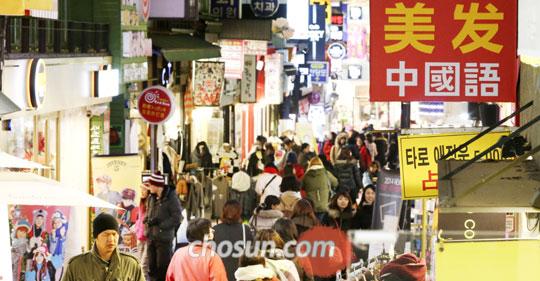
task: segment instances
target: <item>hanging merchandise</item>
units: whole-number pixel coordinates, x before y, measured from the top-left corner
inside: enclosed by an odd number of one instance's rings
[[[220,175],[215,179],[213,180],[213,184],[217,189],[212,194],[212,200],[213,204],[212,209],[212,218],[215,219],[221,218],[223,212],[223,208],[228,199],[229,187],[229,181],[226,176]]]
[[[222,62],[204,62],[196,61],[194,64],[193,94],[195,106],[219,106],[220,99],[224,86],[225,64]]]

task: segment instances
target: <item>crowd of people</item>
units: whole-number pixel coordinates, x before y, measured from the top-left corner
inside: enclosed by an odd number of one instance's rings
[[[173,243],[182,220],[182,205],[178,187],[166,186],[164,177],[157,171],[142,186],[142,194],[136,226],[142,272],[134,271],[137,276],[134,280],[243,280],[336,280],[336,276],[316,277],[310,265],[301,261],[287,245],[315,227],[321,226],[345,231],[371,228],[373,209],[376,197],[378,172],[381,168],[398,169],[397,153],[397,137],[393,135],[385,136],[379,133],[365,134],[352,131],[331,135],[314,150],[308,143],[298,144],[284,136],[280,146],[270,143],[262,136],[257,137],[255,147],[240,167],[234,167],[236,153],[227,145],[217,165],[230,177],[230,194],[235,193],[223,205],[217,224],[203,215],[197,216],[189,215],[187,227],[183,228],[188,243]],[[215,168],[208,146],[202,142],[197,145],[192,157],[199,167]],[[239,256],[224,254],[214,248],[205,246],[210,240],[219,246],[226,242],[240,249],[243,254]],[[95,232],[96,245],[90,255],[98,255],[101,261],[108,262],[123,257],[116,255],[102,256],[99,240],[101,234]],[[274,247],[248,255],[250,242],[271,242]],[[393,266],[389,277],[410,269],[410,264]],[[353,260],[367,260],[367,252],[355,248]],[[419,259],[413,270],[425,272],[425,267]],[[107,227],[96,226],[98,230],[116,229],[113,224]],[[416,272],[418,278],[401,280],[424,280],[421,273]],[[78,264],[77,257],[71,261],[69,266]],[[103,238],[105,248],[110,244]],[[67,272],[71,274],[75,271],[72,267]],[[128,264],[133,261],[125,258]]]

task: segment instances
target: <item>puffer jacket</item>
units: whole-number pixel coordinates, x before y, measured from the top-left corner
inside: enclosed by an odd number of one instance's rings
[[[284,216],[283,212],[279,210],[262,210],[258,213],[253,215],[251,219],[250,220],[250,224],[258,231],[260,230],[271,229],[276,221]]]
[[[352,161],[338,160],[334,167],[338,180],[338,187],[337,192],[348,192],[351,196],[352,200],[355,202],[358,192],[362,186],[362,179],[359,168],[357,166],[356,161]]]
[[[178,197],[173,188],[165,187],[162,194],[162,198],[158,199],[156,195],[153,194],[148,197],[146,217],[144,221],[145,225],[145,235],[149,240],[165,242],[172,242],[178,227],[179,227],[182,220],[182,208]],[[154,221],[157,221],[157,224],[149,224]]]
[[[314,212],[326,212],[328,209],[327,204],[328,206],[330,192],[330,188],[334,188],[338,186],[338,180],[329,172],[323,166],[319,165],[314,165],[308,169],[302,181],[302,185],[307,194],[307,198],[313,201],[315,206],[314,207]]]

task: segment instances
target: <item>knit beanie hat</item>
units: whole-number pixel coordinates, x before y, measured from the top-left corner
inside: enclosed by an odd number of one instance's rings
[[[150,176],[149,183],[155,186],[160,187],[164,187],[165,183],[165,180],[161,172],[158,171],[154,173]]]
[[[114,230],[119,233],[119,225],[117,219],[111,215],[107,213],[101,213],[94,219],[93,224],[93,238],[95,239],[102,232],[108,230]]]
[[[401,280],[406,281],[425,281],[426,267],[425,261],[419,258],[412,254],[404,254],[397,259],[385,265],[381,271],[382,281],[387,276],[391,275],[397,277]]]

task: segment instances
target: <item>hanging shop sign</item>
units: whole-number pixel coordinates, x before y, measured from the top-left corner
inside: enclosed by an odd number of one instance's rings
[[[120,83],[119,70],[117,69],[111,69],[107,70],[91,71],[92,78],[91,82],[91,94],[93,98],[113,97],[119,95],[119,87]]]
[[[373,215],[371,229],[385,229],[385,217],[390,216],[390,217],[399,218],[402,204],[401,193],[401,180],[399,171],[381,169],[377,182],[377,187],[375,204],[373,210]]]
[[[24,15],[24,12],[25,2],[20,0],[4,0],[0,6],[0,15],[11,16],[20,16]]]
[[[517,0],[441,1],[432,1],[427,3],[405,0],[400,2],[384,1],[371,1],[372,22],[371,53],[370,57],[374,63],[371,84],[371,101],[423,101],[484,102],[516,102],[516,64]]]
[[[255,40],[243,40],[243,44],[244,48],[243,53],[244,51],[244,55],[254,55],[254,56],[258,55],[262,56],[267,54],[267,47],[268,43],[267,41]]]
[[[308,39],[308,32],[309,10],[309,0],[297,0],[293,1],[288,1],[287,6],[287,20],[289,27],[294,30],[294,35],[289,39],[298,40],[304,40]]]
[[[251,19],[262,19],[260,18],[269,19],[276,19],[281,17],[286,18],[287,14],[287,0],[248,0],[243,3],[242,8],[242,18]]]
[[[194,62],[193,72],[193,88],[194,106],[219,106],[220,99],[224,86],[225,64],[222,62],[203,62],[198,61]]]
[[[221,59],[225,64],[225,78],[230,79],[242,79],[244,54],[243,51],[243,44],[242,40],[220,40],[219,44],[221,48]]]
[[[274,53],[274,54],[266,56],[265,79],[265,99],[268,104],[280,104],[283,100],[283,87],[284,83],[283,78],[283,55],[279,53]]]
[[[308,48],[308,53],[305,61],[324,61],[325,59],[325,6],[319,5],[310,5],[309,10],[309,16],[308,35],[309,39]]]
[[[369,27],[363,23],[358,21],[351,21],[349,20],[347,24],[347,50],[348,58],[357,59],[363,60],[368,58],[369,49],[368,46],[369,35],[368,33]]]
[[[343,59],[346,55],[346,47],[343,42],[334,42],[329,45],[327,51],[328,56],[333,60],[339,60]]]
[[[97,215],[103,212],[112,214],[117,218],[120,226],[119,231],[121,238],[118,247],[119,251],[132,254],[136,253],[137,245],[134,228],[137,218],[140,194],[141,174],[142,170],[140,156],[136,155],[108,156],[96,156],[92,158],[92,178],[93,195],[121,208],[120,210],[102,209],[98,208],[93,211]]]
[[[311,82],[314,83],[326,83],[328,80],[329,67],[328,62],[310,62],[309,64],[310,68],[310,72]]]
[[[240,15],[240,0],[210,0],[210,6],[211,16],[224,19],[238,19]]]
[[[240,103],[256,103],[256,62],[257,64],[256,56],[246,55],[244,59],[244,63],[243,78],[241,81],[241,86]]]
[[[138,98],[138,102],[137,103],[139,112],[142,118],[149,123],[154,124],[161,124],[167,121],[173,114],[175,110],[175,100],[174,96],[170,90],[164,87],[160,86],[153,86],[144,90]]]
[[[27,81],[27,102],[29,107],[34,108],[39,108],[43,104],[45,97],[47,85],[46,67],[44,60],[40,59],[31,59],[28,64]]]
[[[422,198],[430,198],[438,196],[438,166],[437,161],[443,156],[475,136],[475,133],[463,133],[459,134],[445,134],[402,136],[399,137],[399,154],[403,200]],[[495,132],[486,135],[471,144],[467,147],[458,152],[448,159],[469,160],[494,144],[503,136],[507,136],[509,132]],[[502,160],[501,149],[495,149],[482,159]]]

